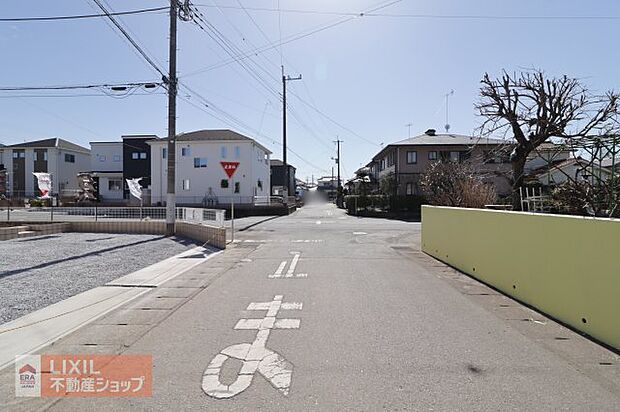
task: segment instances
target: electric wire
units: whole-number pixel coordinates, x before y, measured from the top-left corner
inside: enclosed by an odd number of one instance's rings
[[[35,17],[27,17],[5,18],[0,18],[0,22],[25,22],[48,21],[73,20],[86,19],[93,18],[108,17],[108,14],[86,14],[82,15],[51,16]],[[143,9],[109,13],[109,15],[113,16],[132,15],[164,11],[169,8],[166,6],[161,7],[149,8]]]

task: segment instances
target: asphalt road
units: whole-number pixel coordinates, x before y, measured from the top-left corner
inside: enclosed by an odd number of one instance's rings
[[[239,233],[232,247],[167,285],[167,289],[153,292],[178,297],[167,313],[158,313],[134,323],[136,303],[75,333],[42,352],[48,353],[79,351],[87,341],[90,349],[104,352],[126,346],[125,353],[152,354],[154,365],[153,397],[142,399],[63,399],[55,401],[9,399],[10,409],[48,408],[59,411],[76,410],[322,410],[586,410],[611,411],[620,408],[619,356],[418,252],[420,224],[350,217],[332,205],[309,205],[290,216],[271,220]],[[1,383],[10,384],[13,375],[5,374]],[[232,357],[245,358],[243,375],[238,372],[243,362]],[[220,367],[217,359],[231,358]],[[242,383],[254,377],[247,389]],[[261,360],[258,370],[252,360]],[[214,375],[224,386],[218,387]]]

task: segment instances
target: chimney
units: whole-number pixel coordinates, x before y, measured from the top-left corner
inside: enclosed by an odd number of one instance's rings
[[[434,129],[430,129],[426,130],[425,134],[429,136],[435,136],[436,134],[436,130]]]

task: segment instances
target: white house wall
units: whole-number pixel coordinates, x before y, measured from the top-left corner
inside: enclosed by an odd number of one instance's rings
[[[91,161],[90,170],[95,172],[99,171],[100,172],[123,172],[123,142],[91,142]]]
[[[219,203],[230,203],[234,196],[235,203],[252,203],[256,192],[269,194],[269,161],[265,162],[265,153],[250,141],[192,141],[188,142],[178,141],[176,147],[176,181],[175,188],[177,203],[201,203],[208,198],[217,198]],[[167,174],[167,159],[163,159],[162,152],[163,148],[167,147],[167,142],[151,142],[151,161],[152,179],[151,184],[152,196],[151,203],[164,202],[166,194]],[[240,162],[228,188],[221,188],[221,181],[228,178],[220,162]],[[194,159],[198,157],[207,159],[207,168],[194,168]],[[240,183],[240,193],[233,193],[235,181]],[[190,180],[189,190],[183,189],[183,180]],[[182,148],[189,148],[191,153],[187,156],[182,156]],[[226,158],[222,157],[221,148],[226,146]],[[263,186],[262,192],[258,187],[258,179],[261,179]],[[239,147],[239,155],[235,154],[235,147]],[[262,153],[262,160],[257,158]]]

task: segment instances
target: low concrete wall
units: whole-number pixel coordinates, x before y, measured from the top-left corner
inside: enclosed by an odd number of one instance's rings
[[[620,234],[620,220],[469,209],[423,206],[422,211],[422,250],[427,253],[527,304],[615,348],[620,350],[620,272],[617,257]]]
[[[165,222],[161,221],[135,221],[127,220],[125,221],[89,221],[71,222],[71,230],[75,232],[104,233],[146,234],[165,234]]]
[[[141,234],[152,234],[161,235],[165,234],[166,226],[165,222],[161,221],[89,221],[87,222],[71,222],[71,230],[77,232],[93,232],[116,233]],[[226,248],[226,233],[225,228],[221,228],[210,226],[177,221],[175,224],[175,234],[186,237],[202,243],[208,243],[209,245],[224,249]]]
[[[165,235],[166,224],[162,221],[127,221],[83,221],[43,224],[32,224],[0,228],[0,240],[6,240],[19,237],[18,232],[27,231],[35,231],[29,236],[37,236],[63,232],[104,233],[143,234]],[[226,249],[226,229],[217,227],[177,221],[175,231],[177,235],[186,237],[201,243],[205,243],[222,249]]]
[[[20,237],[19,232],[35,232],[33,233],[28,233],[26,237],[46,235],[57,233],[66,232],[70,230],[70,223],[51,223],[49,224],[29,224],[4,227],[0,228],[0,240],[7,240]]]
[[[222,249],[226,249],[226,229],[216,227],[180,222],[176,222],[175,227],[175,231],[177,235],[184,236],[200,242],[208,244]]]

